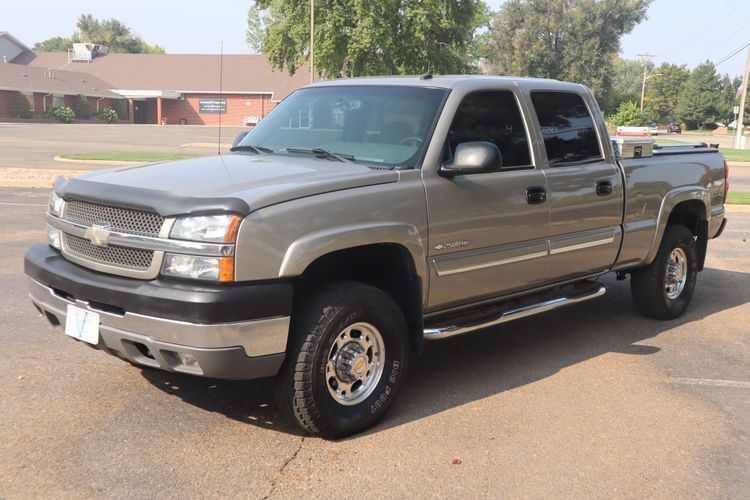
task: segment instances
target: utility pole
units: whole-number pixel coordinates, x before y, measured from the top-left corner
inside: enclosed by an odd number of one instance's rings
[[[736,127],[735,141],[734,148],[739,149],[741,144],[744,131],[744,113],[748,84],[748,78],[750,75],[750,47],[748,47],[748,54],[742,84],[738,118],[735,125]]]
[[[314,84],[315,78],[315,72],[314,49],[314,40],[315,18],[315,0],[310,0],[310,82]]]
[[[647,78],[648,64],[650,62],[651,58],[655,56],[655,55],[647,53],[645,54],[636,54],[643,59],[643,75],[641,95],[640,106],[640,110],[641,116],[643,116],[643,112],[645,93],[645,87]]]

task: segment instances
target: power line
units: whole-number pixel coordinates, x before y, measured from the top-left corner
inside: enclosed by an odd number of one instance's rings
[[[702,35],[711,30],[716,22],[721,16],[721,22],[735,13],[734,2],[730,2],[725,4],[723,8],[718,9],[715,16],[708,22],[704,24],[693,34],[688,37],[683,37],[688,40],[688,42],[669,50],[661,52],[665,56],[692,46],[695,43],[699,41],[703,41]]]
[[[720,59],[717,63],[714,64],[714,66],[717,66],[725,62],[730,59],[737,54],[750,45],[750,40],[749,40],[743,44],[739,47],[734,50],[729,54]]]

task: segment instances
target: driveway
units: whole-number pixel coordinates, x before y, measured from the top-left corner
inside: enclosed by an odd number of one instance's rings
[[[201,379],[135,367],[69,339],[36,314],[25,294],[21,260],[26,247],[44,241],[45,191],[0,189],[0,239],[5,257],[0,263],[0,295],[5,301],[0,313],[0,420],[0,498],[35,497],[222,497],[265,498],[603,497],[746,498],[750,495],[750,268],[748,262],[750,211],[742,207],[730,207],[730,223],[723,237],[710,243],[707,269],[701,273],[691,308],[682,318],[667,323],[638,316],[630,300],[628,282],[603,279],[610,292],[598,300],[469,335],[429,344],[424,354],[413,361],[402,393],[386,419],[372,430],[339,442],[305,437],[277,414],[267,381],[227,382]]]

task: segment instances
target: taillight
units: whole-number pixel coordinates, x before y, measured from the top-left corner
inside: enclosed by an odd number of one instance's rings
[[[727,161],[725,159],[724,164],[724,173],[725,181],[724,198],[726,201],[729,188],[729,169]]]

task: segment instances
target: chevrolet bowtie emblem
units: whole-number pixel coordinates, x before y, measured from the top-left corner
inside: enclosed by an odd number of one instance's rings
[[[90,227],[86,229],[84,237],[90,241],[92,245],[103,247],[107,247],[107,241],[111,233],[111,229],[110,226],[102,224],[95,224]]]

